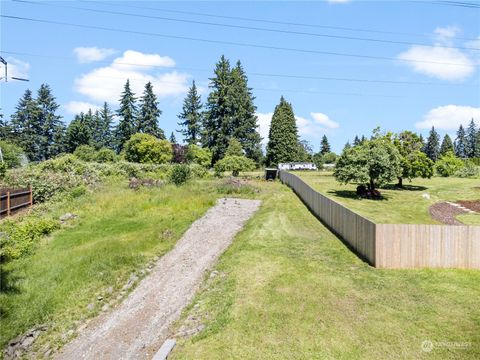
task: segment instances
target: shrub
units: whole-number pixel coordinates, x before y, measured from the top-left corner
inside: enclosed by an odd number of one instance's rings
[[[233,138],[229,140],[229,144],[227,150],[226,148],[225,156],[244,156],[244,151],[241,144],[236,138]]]
[[[454,175],[458,171],[464,167],[464,162],[460,159],[456,157],[452,151],[449,151],[438,160],[435,165],[437,173],[444,177],[448,177]]]
[[[475,165],[475,163],[471,161],[466,161],[464,167],[456,171],[454,175],[458,177],[465,178],[475,178],[479,176],[480,174],[480,167]]]
[[[20,166],[22,160],[25,156],[23,150],[18,146],[4,140],[0,140],[0,148],[6,168],[12,168]]]
[[[192,177],[200,179],[202,179],[206,178],[209,174],[208,170],[205,167],[198,164],[190,164],[189,166],[191,170],[192,176]]]
[[[79,159],[88,162],[95,161],[97,156],[97,152],[96,152],[95,148],[89,145],[82,145],[77,147],[73,153],[74,156]]]
[[[327,164],[332,164],[336,162],[337,160],[337,155],[335,153],[331,152],[330,152],[322,155],[323,162]]]
[[[178,186],[182,185],[188,181],[191,177],[191,170],[189,166],[184,164],[180,164],[178,165],[174,165],[172,169],[172,171],[169,178],[170,182]]]
[[[41,237],[49,234],[60,227],[58,220],[39,218],[29,218],[20,222],[15,222],[12,220],[3,220],[0,224],[0,262],[4,262],[24,256],[31,253]]]
[[[172,162],[177,163],[185,163],[187,160],[186,156],[187,148],[187,147],[182,145],[176,144],[172,144],[172,148],[173,154]]]
[[[210,150],[206,148],[202,148],[196,145],[192,144],[188,145],[186,157],[187,157],[187,161],[190,162],[209,168],[211,164],[212,158],[212,154]]]
[[[2,162],[0,162],[0,179],[3,179],[5,177],[7,169],[6,163]]]
[[[107,148],[104,147],[97,151],[96,155],[95,160],[100,163],[112,163],[118,161],[118,157],[115,152],[111,149]]]
[[[173,156],[171,144],[166,140],[160,140],[150,134],[137,133],[128,140],[125,145],[125,160],[133,162],[142,163],[161,164],[170,162]]]
[[[247,158],[243,156],[227,156],[215,163],[215,171],[218,175],[226,171],[232,171],[232,175],[236,177],[239,175],[240,171],[250,171],[255,169],[255,164],[252,160]]]

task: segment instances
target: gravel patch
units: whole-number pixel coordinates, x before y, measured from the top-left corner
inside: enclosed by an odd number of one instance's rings
[[[452,225],[464,225],[463,223],[456,219],[456,216],[468,212],[464,210],[447,202],[440,202],[430,206],[429,210],[430,214],[433,219],[445,224]]]
[[[480,213],[480,200],[461,200],[456,202],[458,203],[464,207],[473,211],[476,212]]]
[[[203,217],[195,222],[171,251],[159,259],[152,271],[143,279],[135,290],[116,308],[94,319],[82,331],[77,339],[66,345],[56,358],[61,359],[150,359],[156,352],[167,338],[170,325],[179,318],[183,308],[189,304],[201,282],[205,271],[211,267],[230,244],[235,236],[259,207],[261,202],[256,200],[230,199],[221,199]]]

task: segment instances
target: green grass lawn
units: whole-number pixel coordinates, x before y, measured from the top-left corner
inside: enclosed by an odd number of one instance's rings
[[[45,215],[57,217],[68,211],[78,215],[72,224],[57,231],[40,245],[34,255],[10,262],[2,269],[8,276],[10,289],[0,294],[1,323],[0,346],[4,347],[9,340],[36,325],[49,324],[48,334],[39,338],[38,343],[46,341],[63,342],[60,335],[75,327],[79,320],[93,316],[99,312],[103,304],[116,297],[120,289],[134,272],[138,273],[154,256],[160,256],[170,249],[194,220],[200,217],[220,196],[208,182],[197,182],[181,187],[168,186],[163,188],[142,189],[135,191],[127,188],[126,182],[106,185],[94,192],[67,203],[53,206]],[[92,310],[86,308],[91,302],[95,305]],[[99,295],[104,297],[103,301],[96,301]],[[113,286],[111,294],[104,291]]]
[[[331,173],[325,172],[294,172],[311,186],[318,191],[377,223],[433,224],[439,224],[431,218],[428,209],[432,204],[442,201],[448,201],[480,199],[480,183],[479,179],[450,178],[436,177],[429,179],[415,179],[411,182],[404,181],[405,189],[401,190],[392,187],[380,189],[384,199],[378,200],[361,199],[356,196],[356,185],[342,185],[335,180]],[[463,216],[459,219],[467,224],[474,225],[479,223],[480,214],[470,216]],[[430,200],[421,196],[429,193]]]
[[[173,359],[411,359],[480,359],[480,272],[472,270],[384,270],[374,269],[361,261],[315,218],[289,188],[276,182],[262,185],[263,191],[268,193],[260,210],[236,238],[233,244],[221,258],[215,269],[220,273],[212,279],[207,275],[203,287],[190,306],[183,314],[183,319],[194,317],[207,327],[193,338],[178,341],[172,355]],[[430,353],[421,351],[421,345],[426,339],[438,344]],[[448,343],[468,343],[464,349],[457,349]]]

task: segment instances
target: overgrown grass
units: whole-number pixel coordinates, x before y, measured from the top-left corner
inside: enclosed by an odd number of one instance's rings
[[[356,196],[356,185],[340,185],[329,172],[296,172],[295,174],[303,179],[316,190],[343,204],[352,210],[378,223],[434,224],[439,224],[430,217],[428,209],[435,202],[480,199],[480,183],[478,179],[459,178],[449,177],[451,178],[436,177],[429,179],[414,179],[411,183],[404,180],[404,189],[399,189],[391,186],[380,189],[383,199],[377,200],[363,199]],[[422,197],[428,193],[429,198]]]
[[[465,224],[470,225],[475,225],[480,226],[480,214],[463,214],[458,216],[456,218]]]
[[[219,273],[214,279],[207,277],[203,288],[183,315],[184,319],[193,314],[206,325],[205,329],[193,338],[179,341],[172,355],[174,359],[388,359],[436,358],[478,359],[480,355],[480,308],[477,303],[480,296],[480,272],[472,270],[383,270],[375,269],[362,262],[349,250],[312,215],[290,189],[277,183],[262,183],[263,191],[268,191],[261,209],[236,238],[233,244],[221,258],[216,268]],[[434,345],[432,352],[422,351],[422,341],[433,341]],[[465,344],[465,348],[456,348],[456,344]]]
[[[127,189],[126,182],[105,184],[94,192],[58,205],[51,205],[47,216],[57,218],[65,212],[73,212],[78,218],[43,240],[34,254],[6,264],[2,269],[2,292],[0,296],[1,322],[0,346],[3,350],[8,341],[36,325],[46,323],[49,327],[47,336],[39,337],[37,348],[47,341],[55,341],[54,347],[63,341],[61,335],[78,325],[78,321],[97,314],[104,303],[115,297],[134,271],[138,274],[148,261],[167,252],[193,221],[201,216],[220,196],[209,182],[192,182],[182,187],[169,186],[136,190]],[[90,303],[94,304],[93,309],[86,309]],[[97,296],[103,296],[102,302],[97,300]],[[104,290],[113,287],[108,293]]]

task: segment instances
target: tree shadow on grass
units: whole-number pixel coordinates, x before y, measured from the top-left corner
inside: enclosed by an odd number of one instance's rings
[[[326,192],[328,193],[338,197],[344,198],[348,198],[358,200],[363,200],[384,201],[388,201],[389,197],[382,194],[380,198],[371,198],[371,199],[359,196],[354,190],[330,190]]]
[[[428,190],[428,188],[424,186],[415,185],[411,185],[405,184],[401,187],[392,184],[389,184],[382,186],[381,189],[389,190],[402,191],[423,191]]]

